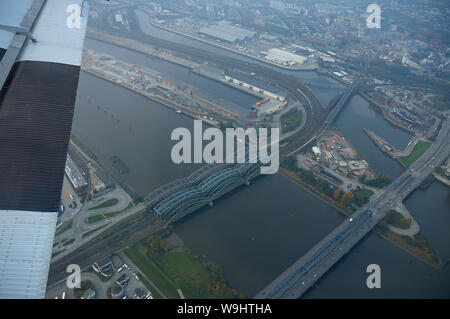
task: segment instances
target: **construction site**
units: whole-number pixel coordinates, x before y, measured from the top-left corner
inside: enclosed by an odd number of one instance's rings
[[[345,137],[337,129],[329,129],[318,141],[316,145],[311,148],[311,150],[304,155],[298,155],[298,161],[299,167],[310,169],[323,177],[336,186],[343,186],[349,181],[358,182],[363,175],[369,180],[375,178],[375,175],[365,160],[360,159],[356,151]]]

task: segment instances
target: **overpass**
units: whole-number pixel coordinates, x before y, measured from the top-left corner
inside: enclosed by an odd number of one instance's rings
[[[433,172],[434,167],[443,162],[450,155],[450,120],[446,119],[436,140],[426,153],[405,171],[379,195],[374,195],[368,203],[348,218],[328,235],[254,297],[258,299],[267,298],[299,298],[324,274],[352,248],[369,233],[396,203],[400,202],[424,181],[427,176]]]

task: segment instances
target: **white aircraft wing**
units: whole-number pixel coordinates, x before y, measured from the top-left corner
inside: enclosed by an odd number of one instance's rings
[[[43,298],[45,294],[65,167],[66,157],[72,122],[88,13],[87,1],[82,0],[0,0],[0,228],[0,298]]]

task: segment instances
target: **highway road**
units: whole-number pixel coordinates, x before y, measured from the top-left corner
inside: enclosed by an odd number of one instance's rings
[[[379,194],[374,195],[368,203],[341,224],[265,288],[254,297],[258,299],[267,298],[299,298],[307,290],[340,259],[376,226],[381,219],[385,217],[388,211],[398,204],[424,181],[437,165],[441,164],[450,155],[450,118],[443,123],[442,128],[435,142],[424,154],[399,177]]]

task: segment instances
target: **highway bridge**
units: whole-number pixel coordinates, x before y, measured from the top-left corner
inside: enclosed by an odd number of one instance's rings
[[[405,171],[381,193],[372,197],[369,203],[356,212],[341,224],[265,288],[254,297],[258,299],[267,298],[299,298],[307,290],[340,259],[376,226],[379,221],[399,202],[400,202],[424,181],[427,176],[432,173],[434,168],[445,160],[450,155],[450,120],[446,119],[436,140],[426,153]]]

